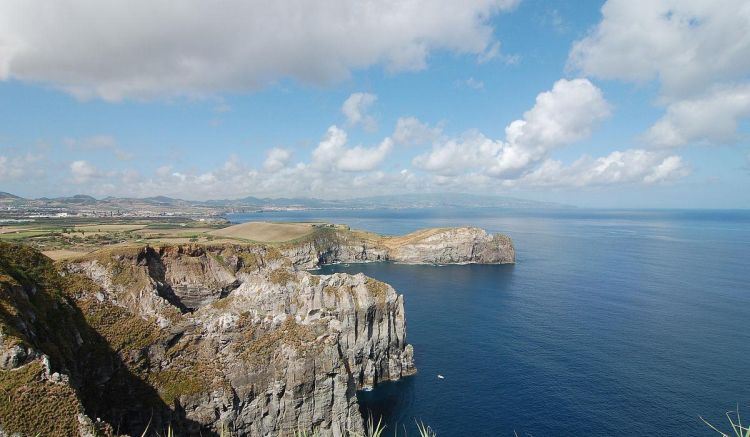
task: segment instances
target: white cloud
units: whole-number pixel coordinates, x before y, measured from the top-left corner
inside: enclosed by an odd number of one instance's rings
[[[377,122],[374,117],[368,114],[370,107],[374,104],[377,99],[376,95],[368,93],[352,93],[346,100],[341,107],[342,113],[347,117],[347,122],[350,126],[361,125],[366,131],[375,131],[377,128]]]
[[[612,185],[635,184],[654,184],[677,179],[685,176],[689,171],[680,157],[675,155],[666,156],[659,152],[636,149],[630,149],[623,151],[615,151],[606,156],[595,159],[587,156],[582,157],[568,166],[557,160],[546,160],[542,165],[519,180],[510,182],[514,185],[534,187],[590,187]]]
[[[501,44],[498,40],[491,45],[483,52],[478,55],[477,62],[480,64],[484,64],[496,59],[500,60],[504,63],[510,65],[517,64],[520,59],[520,56],[515,54],[511,55],[507,55],[501,52]]]
[[[444,176],[456,176],[468,171],[480,170],[492,160],[503,146],[502,142],[491,140],[480,133],[472,131],[457,139],[448,139],[441,143],[435,144],[430,152],[414,157],[413,164],[418,168]]]
[[[320,167],[328,167],[336,163],[337,160],[343,151],[348,139],[346,132],[334,125],[334,126],[329,127],[323,140],[321,141],[313,152],[313,164],[314,164]]]
[[[70,170],[73,177],[73,182],[77,184],[81,184],[89,182],[93,178],[100,176],[100,174],[96,167],[86,161],[82,160],[71,162],[70,166]]]
[[[393,140],[396,144],[411,145],[418,145],[432,142],[439,138],[442,134],[442,130],[439,126],[431,127],[427,124],[422,122],[415,117],[402,117],[397,120],[395,129],[392,136]]]
[[[346,148],[347,140],[347,136],[346,132],[336,126],[331,126],[327,131],[326,135],[313,152],[313,158],[312,167],[319,169],[327,169],[332,168],[346,172],[365,171],[373,170],[381,164],[391,150],[393,145],[393,141],[387,137],[376,147],[369,148],[358,146],[351,148]]]
[[[271,172],[275,172],[285,167],[291,157],[291,152],[285,149],[276,147],[268,150],[266,159],[263,165],[264,170]]]
[[[484,82],[480,80],[475,79],[474,77],[471,77],[465,81],[466,86],[470,88],[475,90],[479,90],[484,89]]]
[[[337,164],[338,169],[345,171],[366,171],[373,170],[381,164],[392,148],[394,142],[389,138],[385,138],[377,147],[369,148],[358,146],[344,151],[342,156],[338,159]]]
[[[457,139],[449,139],[433,146],[431,152],[417,156],[413,161],[414,165],[435,175],[433,181],[436,185],[450,188],[491,186],[499,179],[502,186],[512,188],[554,187],[580,187],[631,184],[654,184],[677,179],[686,175],[689,171],[680,157],[675,155],[667,156],[661,152],[632,149],[612,152],[601,158],[581,157],[570,165],[548,158],[550,152],[561,146],[573,143],[589,136],[594,126],[609,115],[611,109],[598,88],[585,79],[563,80],[555,83],[552,90],[541,93],[537,96],[535,105],[520,119],[512,122],[505,129],[505,141],[493,140],[478,132],[469,132]]]
[[[694,142],[725,143],[731,142],[736,139],[736,132],[740,119],[750,117],[750,83],[745,85],[724,87],[714,89],[702,96],[681,100],[671,104],[667,107],[666,114],[651,127],[646,135],[647,141],[651,144],[662,147],[674,147]]]
[[[557,147],[575,142],[589,136],[593,127],[609,115],[610,109],[600,90],[586,79],[577,79],[571,80],[561,79],[554,84],[552,90],[541,93],[537,96],[535,106],[525,113],[523,119],[513,121],[505,128],[506,136],[505,142],[488,139],[481,134],[474,133],[459,140],[449,140],[442,144],[436,144],[431,152],[416,157],[413,161],[414,165],[423,169],[445,175],[455,174],[467,170],[480,170],[489,175],[500,178],[515,178],[546,157],[548,153]]]
[[[167,177],[172,171],[172,166],[168,165],[164,165],[157,168],[156,171],[157,176],[162,177]]]
[[[254,90],[285,78],[313,84],[326,84],[347,78],[353,70],[383,64],[390,72],[425,68],[430,53],[437,50],[476,55],[491,53],[494,42],[490,19],[498,13],[513,8],[519,0],[423,0],[352,2],[348,0],[251,2],[240,0],[225,0],[220,3],[188,0],[176,4],[168,0],[140,0],[105,2],[94,0],[73,0],[52,3],[42,0],[7,0],[0,3],[0,79],[15,79],[51,84],[83,98],[98,97],[108,100],[183,95],[203,95],[216,92]]]
[[[111,135],[96,135],[91,137],[79,138],[66,138],[62,141],[72,150],[108,150],[116,148],[116,140]]]
[[[537,96],[534,107],[525,113],[523,119],[512,122],[506,129],[506,137],[510,143],[517,144],[526,148],[539,148],[548,150],[559,145],[572,143],[589,136],[594,125],[610,115],[610,108],[599,89],[586,79],[575,79],[571,80],[561,79],[554,84],[552,90],[541,93]]]
[[[571,66],[579,69],[586,74],[602,78],[640,81],[658,78],[662,82],[667,96],[684,96],[702,92],[710,84],[722,81],[746,78],[750,67],[750,3],[744,0],[718,0],[709,2],[700,0],[609,0],[602,8],[602,20],[588,36],[573,45],[569,60]]]
[[[10,156],[0,155],[0,180],[15,180],[30,176],[31,175],[37,177],[44,173],[39,164],[43,160],[43,156],[29,153],[19,156]]]
[[[589,35],[574,44],[569,55],[568,66],[595,77],[641,82],[658,79],[662,87],[659,103],[666,106],[666,114],[646,134],[647,141],[658,146],[677,146],[689,143],[719,143],[731,141],[735,136],[739,119],[750,117],[746,94],[750,85],[750,3],[745,0],[719,0],[710,2],[699,0],[608,0],[602,8],[602,20]]]

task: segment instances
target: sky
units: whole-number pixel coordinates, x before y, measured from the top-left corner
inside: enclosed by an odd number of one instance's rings
[[[184,0],[178,3],[167,0],[3,0],[0,4],[0,190],[27,197],[76,195],[139,197],[161,195],[194,200],[256,197],[308,197],[335,199],[387,194],[449,192],[500,195],[602,208],[750,208],[750,3],[745,0],[461,0],[317,0]]]

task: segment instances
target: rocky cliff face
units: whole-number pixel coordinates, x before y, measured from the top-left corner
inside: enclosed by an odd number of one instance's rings
[[[475,263],[480,264],[502,264],[515,262],[515,253],[511,238],[501,234],[491,235],[479,228],[452,228],[450,229],[442,229],[424,233],[420,238],[409,239],[406,235],[403,243],[392,246],[389,255],[389,259],[402,263],[461,264]]]
[[[386,237],[337,229],[322,229],[304,241],[285,245],[280,248],[284,256],[292,260],[295,265],[305,268],[315,268],[322,264],[341,262],[365,262],[388,261],[413,264],[498,264],[515,262],[515,251],[511,238],[501,234],[491,235],[479,228],[465,227],[463,228],[446,228],[428,229],[397,237]]]
[[[325,263],[388,260],[415,263],[513,262],[513,246],[506,237],[492,236],[473,228],[450,229],[432,230],[390,239],[374,239],[371,235],[325,230],[306,240],[278,246],[236,245],[119,248],[97,252],[86,258],[57,265],[37,252],[21,246],[2,245],[0,257],[0,433],[113,435],[113,429],[139,436],[149,422],[154,430],[171,425],[180,435],[211,435],[227,428],[235,435],[272,436],[315,428],[324,436],[342,436],[364,431],[355,391],[414,373],[412,347],[406,343],[403,299],[391,286],[362,275],[313,275],[301,269]]]
[[[128,372],[158,394],[156,414],[149,419],[163,427],[169,423],[183,433],[194,434],[229,429],[239,435],[269,436],[316,428],[323,435],[341,436],[363,431],[363,422],[356,399],[356,390],[387,380],[398,379],[414,372],[411,346],[406,344],[403,298],[388,285],[362,275],[338,274],[320,277],[297,269],[275,249],[259,246],[224,246],[123,249],[98,254],[93,258],[65,264],[59,281],[78,277],[84,286],[70,297],[85,314],[92,332],[101,331],[114,350],[110,359],[119,356]],[[141,400],[128,407],[103,398],[91,413],[136,435],[146,426],[147,405]],[[76,363],[77,335],[72,336],[58,341],[71,347],[68,359],[54,358],[52,367],[77,381],[68,386],[69,394],[82,387],[87,376],[70,367],[85,368],[83,361]],[[28,368],[28,363],[44,355],[32,347],[11,345],[1,354],[4,369]],[[115,365],[98,366],[96,379],[104,387],[115,381]],[[22,320],[8,320],[8,325],[25,326]],[[75,323],[68,321],[62,324],[67,332]],[[31,308],[29,318],[41,319]],[[83,414],[85,407],[76,406],[76,414]],[[138,322],[113,327],[123,321]],[[125,397],[136,400],[135,392]],[[48,322],[43,329],[55,329]],[[39,336],[28,332],[25,338]]]
[[[167,335],[148,350],[150,367],[144,373],[145,378],[158,390],[165,402],[184,412],[184,416],[199,428],[219,429],[226,426],[242,435],[278,435],[300,429],[318,429],[325,435],[341,436],[351,431],[362,431],[362,422],[355,396],[356,390],[386,380],[398,379],[413,372],[412,349],[405,342],[403,299],[388,285],[360,275],[317,276],[294,269],[290,262],[272,247],[211,247],[146,249],[125,255],[119,253],[67,265],[66,272],[84,274],[102,287],[103,299],[123,306],[133,313],[153,319]]]

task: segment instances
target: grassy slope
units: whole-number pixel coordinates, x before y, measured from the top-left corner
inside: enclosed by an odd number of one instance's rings
[[[95,297],[100,288],[87,278],[76,274],[60,275],[51,259],[26,246],[0,243],[0,330],[3,334],[0,353],[19,345],[49,357],[52,371],[67,374],[71,384],[56,384],[42,378],[41,357],[29,360],[12,370],[0,370],[0,423],[6,433],[20,432],[25,435],[78,435],[78,413],[86,412],[90,417],[100,417],[115,425],[125,420],[144,426],[152,413],[158,418],[171,416],[173,412],[138,372],[146,362],[144,348],[159,341],[158,332],[153,323],[135,316],[123,308],[100,301]],[[103,425],[100,434],[106,435],[112,431]],[[92,383],[103,380],[107,383]]]

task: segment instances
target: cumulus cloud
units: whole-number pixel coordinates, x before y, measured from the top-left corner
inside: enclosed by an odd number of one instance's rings
[[[348,77],[352,70],[383,64],[390,72],[425,68],[430,52],[442,50],[478,56],[492,51],[494,44],[490,19],[498,13],[513,8],[519,0],[423,0],[352,2],[347,0],[251,2],[240,0],[227,0],[220,3],[191,0],[184,1],[177,7],[170,0],[141,0],[102,2],[95,0],[74,0],[52,3],[42,0],[7,0],[0,3],[0,78],[24,80],[51,84],[83,98],[98,97],[109,100],[253,90],[285,78],[313,84],[328,84]]]
[[[346,147],[348,139],[346,132],[336,126],[331,126],[327,131],[326,135],[313,152],[313,158],[312,167],[319,169],[325,169],[332,168],[347,172],[366,171],[373,170],[381,164],[392,149],[393,141],[387,137],[377,146],[369,148],[361,146],[350,148]]]
[[[267,171],[271,172],[275,172],[285,167],[291,157],[291,152],[285,149],[276,147],[268,150],[266,159],[262,167]]]
[[[442,129],[438,126],[434,127],[422,122],[417,117],[402,117],[397,120],[395,129],[392,136],[393,140],[396,144],[409,145],[419,145],[432,142],[438,139],[442,133]]]
[[[338,159],[337,164],[338,169],[345,171],[367,171],[372,170],[379,166],[383,161],[392,148],[394,142],[389,138],[385,138],[377,147],[367,148],[361,146],[357,146],[348,150],[344,150],[342,156]]]
[[[12,156],[0,155],[0,181],[17,180],[32,174],[38,176],[42,172],[38,164],[43,160],[43,156],[28,153],[18,156]]]
[[[724,87],[711,90],[703,96],[681,100],[669,105],[664,116],[657,121],[649,130],[646,135],[647,141],[651,144],[662,147],[673,147],[699,141],[711,143],[727,143],[735,140],[739,122],[743,118],[750,117],[750,84]]]
[[[347,119],[347,123],[351,126],[360,125],[367,131],[375,131],[377,128],[377,122],[374,117],[368,114],[370,107],[374,104],[377,99],[376,95],[368,93],[352,93],[343,104],[341,110]]]
[[[594,158],[585,155],[568,166],[557,160],[546,160],[538,168],[516,181],[512,181],[509,185],[517,185],[535,187],[591,187],[611,185],[640,184],[649,185],[678,179],[688,174],[689,170],[681,157],[674,155],[667,156],[658,152],[639,149],[630,149],[623,151],[615,151],[604,157]]]
[[[81,184],[89,182],[92,179],[97,177],[101,175],[95,166],[84,160],[80,160],[74,161],[70,164],[70,170],[72,177],[73,182],[77,184]]]
[[[575,142],[589,136],[593,127],[609,115],[610,109],[600,90],[586,79],[577,79],[571,80],[561,79],[554,84],[552,90],[541,93],[537,96],[535,104],[521,119],[513,121],[505,129],[506,137],[505,141],[492,140],[479,133],[473,133],[457,140],[452,139],[440,144],[435,144],[431,152],[416,157],[413,161],[414,165],[423,169],[445,175],[455,174],[470,169],[479,169],[489,175],[500,178],[515,178],[546,157],[548,153],[557,147]]]
[[[414,157],[413,164],[418,168],[444,176],[456,176],[468,171],[475,171],[484,168],[496,155],[503,146],[502,142],[492,140],[475,131],[471,131],[458,138],[451,138],[434,145],[431,151]]]
[[[662,83],[666,94],[672,96],[686,96],[705,89],[706,85],[722,81],[746,78],[750,65],[750,4],[743,0],[720,0],[709,2],[698,0],[608,0],[602,8],[602,20],[587,37],[575,43],[571,50],[569,60],[571,66],[587,74],[603,78],[639,81],[659,78]]]
[[[594,77],[632,81],[658,80],[661,85],[660,104],[666,105],[666,114],[646,134],[647,140],[658,146],[677,146],[693,142],[725,142],[733,138],[740,118],[748,118],[747,93],[750,69],[750,3],[744,0],[720,0],[709,2],[698,0],[608,0],[602,8],[602,20],[586,37],[574,43],[569,55],[568,67]],[[721,105],[728,105],[725,111],[720,110]]]

